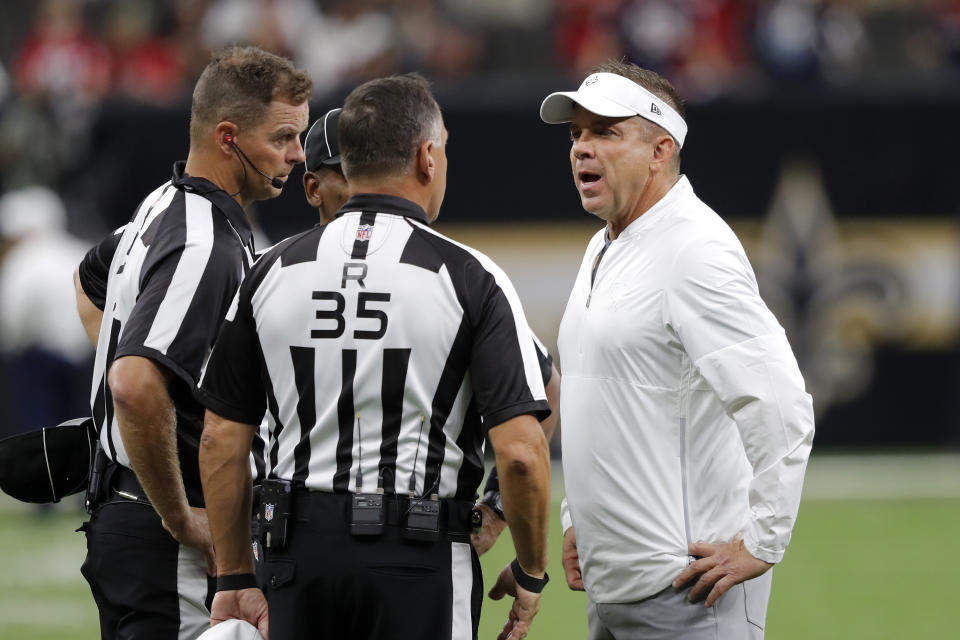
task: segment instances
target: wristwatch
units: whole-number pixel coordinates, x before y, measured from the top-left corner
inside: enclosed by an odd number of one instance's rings
[[[499,518],[504,519],[503,506],[501,495],[499,491],[487,491],[479,502],[489,507]]]

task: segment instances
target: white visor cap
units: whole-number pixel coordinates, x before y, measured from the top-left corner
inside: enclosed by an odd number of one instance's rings
[[[576,92],[556,92],[547,96],[540,108],[541,119],[550,125],[571,122],[573,118],[573,104],[577,103],[586,110],[601,116],[617,118],[639,116],[660,126],[674,138],[679,146],[683,146],[688,126],[678,112],[657,96],[626,77],[611,73],[596,73],[587,77]]]
[[[263,640],[263,636],[259,633],[257,628],[245,621],[237,619],[229,619],[214,626],[208,629],[197,638],[197,640]]]

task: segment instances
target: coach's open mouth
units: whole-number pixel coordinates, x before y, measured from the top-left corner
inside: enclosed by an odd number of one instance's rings
[[[600,174],[588,171],[580,171],[578,174],[578,181],[581,189],[587,189],[595,186],[602,180],[602,176]]]

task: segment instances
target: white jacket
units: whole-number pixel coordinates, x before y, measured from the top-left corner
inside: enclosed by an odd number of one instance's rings
[[[591,285],[591,272],[607,238],[605,228],[590,241],[560,327],[562,450],[569,514],[576,533],[585,586],[594,602],[633,602],[665,589],[688,564],[687,543],[730,541],[740,533],[751,554],[768,562],[779,562],[790,539],[814,432],[812,403],[783,330],[760,297],[752,269],[734,232],[695,195],[685,176],[666,195],[607,246]]]

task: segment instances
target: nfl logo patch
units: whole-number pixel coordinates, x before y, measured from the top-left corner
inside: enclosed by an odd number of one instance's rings
[[[356,240],[361,241],[369,241],[372,235],[372,225],[366,224],[360,224],[357,230]]]
[[[266,521],[272,521],[274,514],[274,505],[271,503],[266,503],[264,511],[264,516]]]

